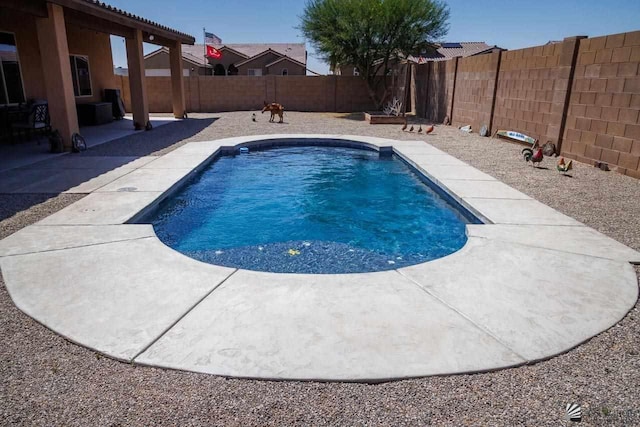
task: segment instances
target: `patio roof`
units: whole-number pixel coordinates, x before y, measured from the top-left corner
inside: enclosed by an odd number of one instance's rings
[[[142,30],[145,42],[165,46],[177,41],[184,44],[195,44],[195,38],[190,35],[152,21],[117,8],[106,3],[95,0],[26,0],[20,1],[0,0],[0,7],[4,6],[40,17],[48,17],[46,2],[56,4],[65,7],[65,20],[79,26],[98,31],[129,38],[132,37],[133,30]],[[148,37],[154,35],[153,40]]]

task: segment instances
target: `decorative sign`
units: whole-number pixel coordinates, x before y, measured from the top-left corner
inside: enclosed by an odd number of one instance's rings
[[[216,59],[220,59],[222,57],[222,53],[219,50],[212,46],[208,45],[206,45],[206,56],[210,58]]]
[[[515,140],[522,142],[528,143],[533,145],[536,141],[536,139],[515,131],[499,130],[496,133],[498,136]]]

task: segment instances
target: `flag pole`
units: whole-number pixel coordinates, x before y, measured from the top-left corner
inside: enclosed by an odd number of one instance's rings
[[[205,69],[204,70],[204,74],[206,77],[207,68],[206,66],[208,62],[206,52],[206,30],[204,26],[203,28],[203,53]]]

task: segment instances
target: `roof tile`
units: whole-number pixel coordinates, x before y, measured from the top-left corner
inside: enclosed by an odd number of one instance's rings
[[[303,64],[306,64],[306,47],[304,43],[240,43],[236,44],[230,44],[212,45],[218,49],[224,46],[230,48],[246,55],[250,58],[270,49],[289,57]],[[205,48],[203,44],[197,44],[193,45],[182,45],[183,52],[198,58],[198,62],[204,65],[206,62],[204,56]]]
[[[438,45],[439,47],[434,51],[420,54],[415,56],[417,58],[423,58],[424,61],[442,61],[454,58],[455,57],[465,57],[475,55],[493,48],[496,46],[490,46],[483,42],[458,42],[454,43],[448,42],[446,43],[442,43]],[[458,45],[461,47],[449,47]]]

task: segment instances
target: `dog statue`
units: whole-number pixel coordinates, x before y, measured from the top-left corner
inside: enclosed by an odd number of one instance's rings
[[[273,122],[276,115],[276,113],[279,117],[279,123],[283,123],[283,120],[284,108],[281,104],[277,103],[272,103],[268,104],[265,100],[264,104],[264,108],[262,109],[262,113],[266,112],[264,111],[268,111],[272,114],[271,115],[269,122]]]

